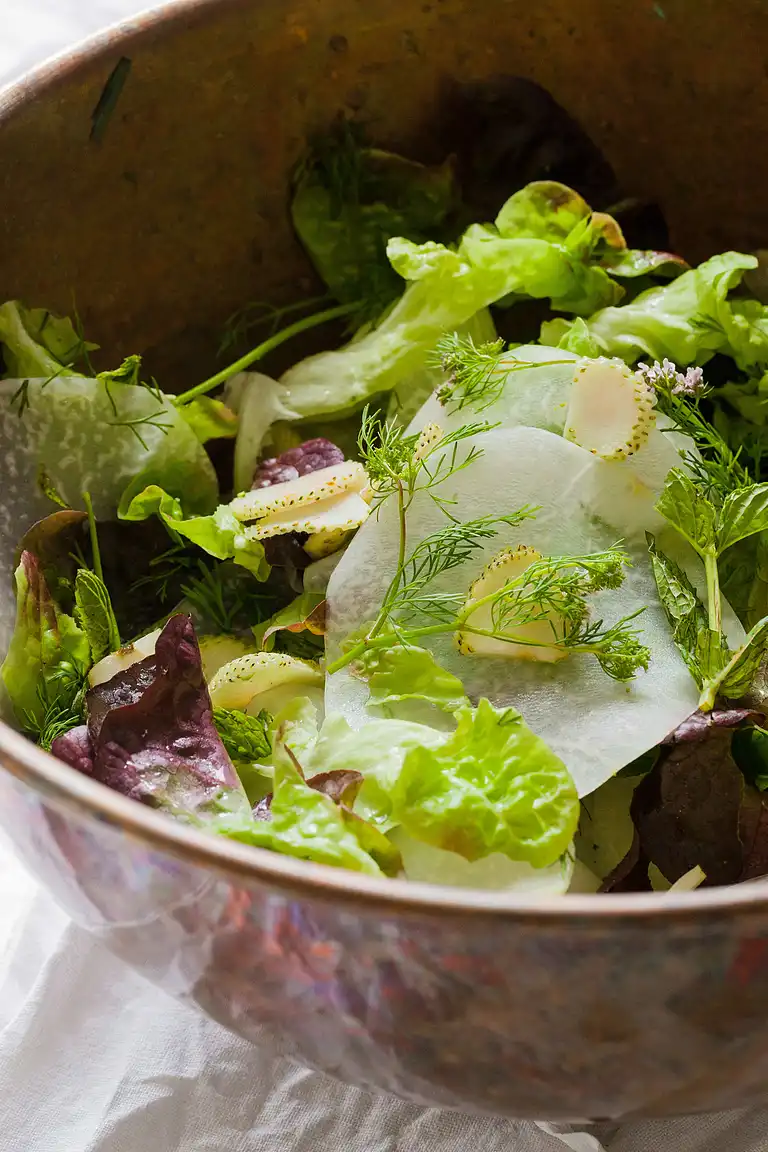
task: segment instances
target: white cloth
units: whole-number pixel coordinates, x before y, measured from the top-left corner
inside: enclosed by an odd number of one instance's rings
[[[351,1089],[248,1044],[149,985],[70,922],[0,843],[0,1152],[260,1152],[316,1152],[325,1146],[347,1152],[512,1152],[630,1152],[761,1152],[768,1147],[768,1114],[757,1111],[628,1126],[601,1144],[595,1136],[542,1125],[468,1116],[415,1106]],[[79,38],[145,7],[139,0],[1,0],[0,85]]]

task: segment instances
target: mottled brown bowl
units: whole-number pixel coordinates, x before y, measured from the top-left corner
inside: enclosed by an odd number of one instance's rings
[[[420,149],[445,77],[478,78],[502,71],[535,77],[581,120],[614,164],[623,186],[662,200],[678,247],[694,258],[721,248],[763,246],[768,238],[764,133],[768,103],[768,5],[762,0],[536,0],[432,0],[416,4],[393,0],[181,0],[114,30],[37,72],[0,97],[0,299],[17,296],[68,312],[73,288],[86,326],[116,358],[143,350],[163,382],[194,383],[210,366],[223,319],[246,300],[300,292],[308,271],[286,217],[286,177],[309,128],[323,125],[342,108],[362,110],[379,140]],[[0,727],[0,822],[20,854],[72,916],[152,980],[254,1041],[268,1038],[306,1063],[350,1082],[434,1104],[536,1118],[610,1118],[736,1107],[768,1098],[768,897],[762,885],[670,897],[577,897],[528,908],[504,897],[361,878],[192,833],[72,772],[6,727]],[[89,140],[91,114],[107,77],[122,54],[133,60],[133,70],[101,144]]]

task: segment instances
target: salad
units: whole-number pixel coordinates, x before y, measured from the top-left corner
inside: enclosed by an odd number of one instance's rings
[[[755,255],[727,251],[694,266],[668,251],[660,212],[617,197],[613,173],[574,124],[536,89],[568,146],[568,167],[593,204],[551,170],[478,170],[477,147],[434,167],[372,147],[347,123],[314,141],[295,173],[289,201],[294,228],[324,287],[323,295],[276,307],[248,304],[227,326],[217,375],[176,391],[151,377],[138,354],[104,369],[79,320],[11,300],[0,306],[2,425],[11,482],[27,483],[36,520],[19,541],[15,564],[16,621],[2,669],[7,714],[19,729],[74,770],[190,826],[275,852],[374,875],[505,890],[533,898],[573,892],[657,891],[736,883],[768,875],[768,729],[764,667],[768,634],[768,483],[762,458],[768,435],[768,316]],[[260,363],[322,325],[331,346],[269,376]]]

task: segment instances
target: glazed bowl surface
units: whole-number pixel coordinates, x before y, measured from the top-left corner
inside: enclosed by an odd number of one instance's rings
[[[398,0],[178,0],[100,36],[0,94],[0,299],[19,297],[67,313],[74,290],[85,330],[94,333],[112,362],[136,350],[170,391],[209,375],[224,319],[247,300],[295,297],[312,288],[311,274],[290,229],[286,192],[289,174],[309,133],[342,112],[363,118],[377,142],[432,160],[435,121],[446,84],[510,73],[539,81],[583,124],[615,168],[622,185],[663,203],[676,248],[693,261],[718,250],[763,248],[768,237],[764,140],[768,102],[768,8],[762,0],[742,0],[737,21],[727,0],[538,0],[433,0],[415,5]],[[746,1106],[768,1097],[768,893],[761,883],[673,896],[573,897],[532,907],[501,896],[380,881],[302,863],[189,831],[79,775],[0,725],[0,825],[22,858],[74,918],[144,975],[254,1042],[269,1044],[350,1083],[428,1103],[522,1117],[565,1119],[624,1118]],[[9,576],[22,523],[0,501],[0,620],[5,644],[12,613]],[[131,69],[105,132],[93,132],[93,114],[109,75],[124,57]]]

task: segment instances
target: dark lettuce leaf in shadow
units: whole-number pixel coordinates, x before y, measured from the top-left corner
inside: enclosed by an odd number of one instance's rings
[[[469,222],[494,218],[509,196],[532,181],[555,180],[575,189],[596,209],[605,209],[620,199],[620,189],[613,169],[582,127],[539,85],[522,77],[498,76],[487,80],[453,85],[446,91],[438,136],[440,150],[457,156],[463,203]]]
[[[630,810],[636,833],[630,851],[603,883],[602,892],[649,890],[648,868],[652,863],[671,884],[699,865],[706,876],[704,886],[716,886],[736,883],[768,874],[768,811],[759,792],[746,782],[733,756],[733,737],[762,721],[761,713],[737,708],[694,713],[665,740],[654,768],[641,780],[634,792]]]
[[[179,614],[169,620],[157,641],[155,654],[86,693],[88,741],[81,728],[56,740],[52,753],[122,794],[187,820],[201,821],[221,813],[248,813],[249,805],[231,761],[214,725],[211,704],[203,673],[199,648],[190,617]]]

